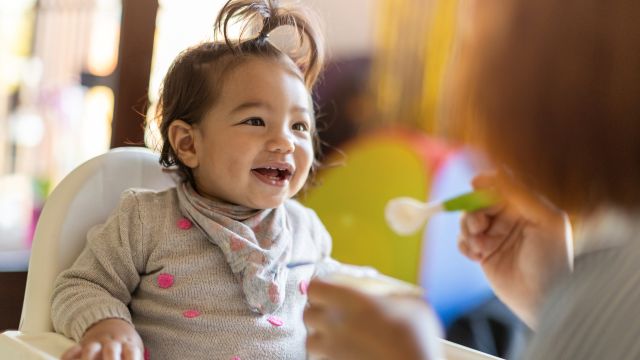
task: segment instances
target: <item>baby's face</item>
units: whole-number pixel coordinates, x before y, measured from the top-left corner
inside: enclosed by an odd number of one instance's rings
[[[197,188],[202,195],[257,209],[274,208],[293,196],[301,189],[307,179],[314,157],[312,139],[312,131],[315,126],[308,92],[302,81],[283,65],[273,60],[256,58],[239,65],[227,76],[217,103],[196,127],[194,142],[198,164],[193,170]]]

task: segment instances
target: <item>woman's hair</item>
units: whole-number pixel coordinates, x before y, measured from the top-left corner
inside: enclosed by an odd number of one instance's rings
[[[260,58],[271,59],[297,74],[311,92],[321,70],[324,59],[324,47],[323,40],[316,24],[310,14],[301,8],[280,7],[277,0],[229,0],[221,10],[216,20],[214,31],[217,39],[212,42],[206,42],[183,51],[173,62],[164,79],[155,115],[163,141],[160,162],[164,167],[175,167],[179,175],[184,179],[194,183],[192,170],[181,162],[168,140],[169,124],[178,119],[190,124],[197,124],[217,102],[227,74],[235,68],[251,59]],[[269,40],[269,34],[275,29],[282,26],[291,26],[295,32],[298,44],[294,51],[286,52],[273,45]],[[312,130],[313,143],[316,155],[311,171],[311,176],[318,166],[319,140],[315,125]],[[231,40],[228,34],[230,24],[243,25],[240,38],[236,41]],[[245,40],[241,37],[252,28],[258,32],[256,36]],[[217,40],[220,35],[223,39]]]
[[[499,1],[504,17],[491,18],[475,17],[478,26],[470,34],[480,36],[480,41],[463,46],[453,70],[457,80],[452,96],[451,118],[466,137],[487,152],[491,159],[510,168],[517,178],[565,209],[571,211],[590,211],[602,205],[613,205],[628,209],[640,207],[640,2],[636,0],[593,0],[571,1],[543,0],[513,0],[506,2]]]

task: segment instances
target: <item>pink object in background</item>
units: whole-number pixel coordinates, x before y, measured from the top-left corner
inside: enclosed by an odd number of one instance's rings
[[[42,206],[34,206],[32,210],[31,223],[28,230],[27,234],[25,238],[25,246],[26,250],[31,248],[37,222],[40,216],[42,210]]]

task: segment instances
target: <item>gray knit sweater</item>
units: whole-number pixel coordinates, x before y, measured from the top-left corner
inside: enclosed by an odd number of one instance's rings
[[[577,236],[576,240],[579,245],[587,244],[587,250],[576,258],[573,273],[558,281],[542,311],[538,328],[524,355],[519,358],[529,360],[635,360],[640,359],[640,315],[638,308],[640,301],[640,214],[609,209],[589,224],[584,238]]]
[[[55,330],[76,340],[80,339],[87,328],[97,321],[108,318],[121,318],[133,323],[142,338],[150,359],[305,359],[304,345],[306,333],[302,320],[302,314],[306,301],[306,282],[310,280],[315,267],[305,266],[292,269],[288,274],[284,304],[274,314],[262,315],[251,312],[245,302],[239,281],[232,272],[221,250],[210,242],[196,226],[187,228],[179,208],[175,188],[162,192],[130,190],[123,194],[120,205],[105,224],[93,228],[89,233],[86,247],[72,267],[61,274],[56,281],[52,299],[52,318]],[[331,238],[314,212],[291,200],[284,204],[293,236],[292,261],[310,260],[331,252]]]

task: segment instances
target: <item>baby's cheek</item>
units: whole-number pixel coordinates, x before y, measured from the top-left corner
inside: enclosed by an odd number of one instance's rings
[[[291,185],[291,192],[290,197],[294,196],[296,194],[302,189],[306,182],[308,178],[309,171],[308,170],[303,173],[297,174],[296,175],[292,180]]]
[[[295,156],[297,172],[305,174],[305,179],[313,163],[314,159],[314,153],[313,149],[309,143],[306,147],[304,146],[300,149],[299,153]]]

